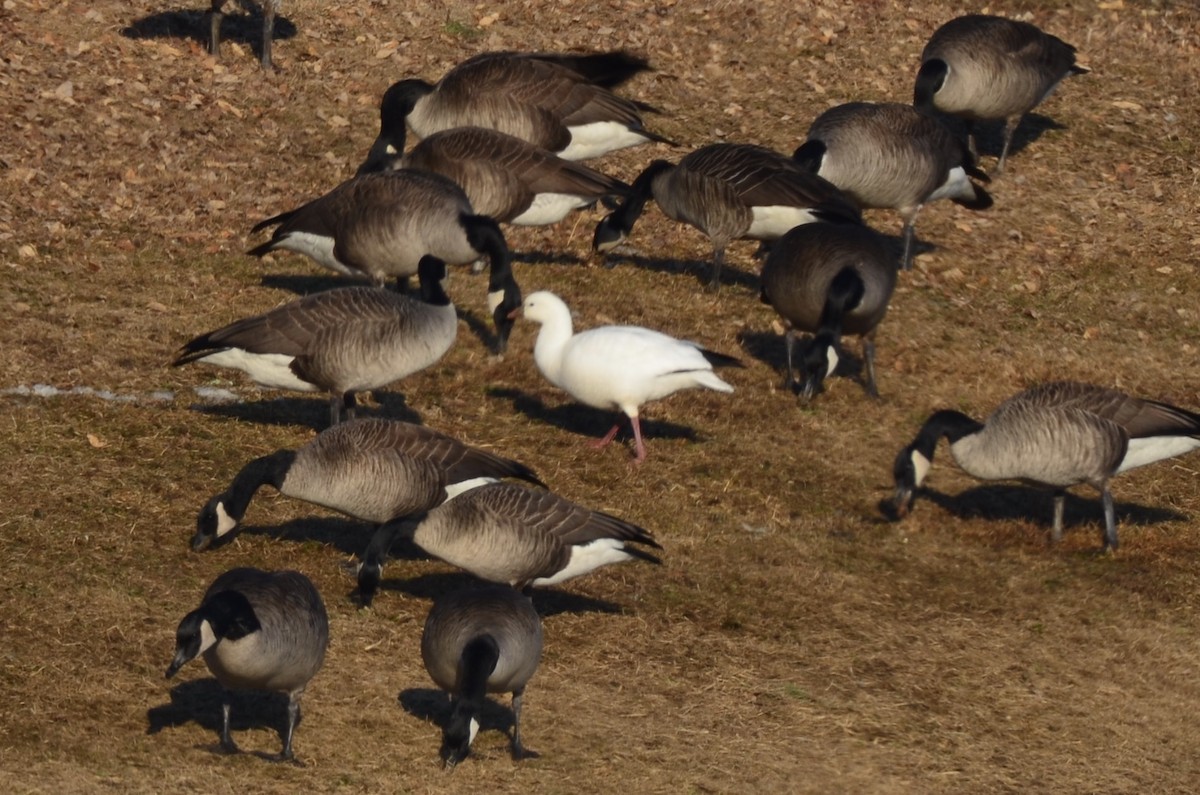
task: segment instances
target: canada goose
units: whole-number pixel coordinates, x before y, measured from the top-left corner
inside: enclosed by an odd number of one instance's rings
[[[272,69],[271,50],[275,16],[280,12],[281,0],[238,0],[238,4],[249,10],[257,5],[262,15],[261,56],[261,65],[263,69]],[[223,17],[222,9],[228,0],[211,0],[211,9],[209,15],[210,31],[209,52],[215,57],[220,58],[220,29]]]
[[[966,119],[970,151],[975,154],[974,121],[1005,119],[1004,142],[995,173],[1002,174],[1014,133],[1023,116],[1048,97],[1064,78],[1091,71],[1075,63],[1075,47],[1029,23],[995,16],[971,14],[953,19],[936,30],[923,50],[914,89],[914,106],[925,113],[933,109]]]
[[[817,223],[795,227],[776,243],[766,260],[761,273],[761,300],[774,308],[784,320],[787,363],[787,389],[796,389],[793,367],[793,348],[797,330],[816,335],[801,353],[802,395],[807,401],[821,390],[824,377],[832,375],[838,364],[837,347],[842,334],[856,334],[862,339],[866,392],[878,398],[874,367],[874,334],[886,312],[896,281],[896,265],[888,241],[865,225]]]
[[[1054,382],[1024,390],[1003,402],[983,424],[955,410],[940,410],[927,419],[914,441],[898,453],[894,467],[896,486],[894,505],[899,516],[905,516],[930,468],[938,440],[944,435],[950,443],[951,453],[963,471],[981,480],[1018,479],[1055,490],[1052,541],[1060,541],[1066,487],[1086,483],[1101,492],[1105,520],[1104,547],[1116,551],[1118,544],[1114,506],[1108,480],[1124,471],[1200,448],[1200,415],[1159,401],[1135,398],[1114,389],[1072,382]]]
[[[556,223],[572,210],[588,206],[605,197],[627,195],[630,189],[628,185],[576,162],[565,160],[546,150],[515,137],[493,130],[476,127],[457,128],[435,133],[421,141],[406,155],[392,154],[404,150],[404,129],[402,125],[381,151],[378,143],[358,170],[360,174],[396,167],[407,167],[442,174],[462,187],[476,212],[514,225],[546,225]]]
[[[822,113],[810,126],[806,142],[795,151],[794,158],[803,167],[835,184],[863,208],[889,208],[897,210],[904,221],[902,267],[911,270],[915,218],[924,204],[946,197],[968,209],[981,210],[992,206],[992,197],[969,177],[989,181],[957,138],[939,121],[903,104],[854,102],[836,106]]]
[[[653,198],[667,218],[694,226],[709,237],[714,248],[710,288],[718,285],[726,246],[735,239],[775,240],[794,226],[818,220],[861,221],[861,213],[833,184],[804,171],[784,155],[756,145],[719,143],[706,146],[687,155],[676,166],[664,160],[653,161],[633,183],[631,197],[598,224],[593,239],[593,249],[606,253],[623,242],[631,232],[648,199]]]
[[[473,262],[485,253],[491,261],[487,303],[498,333],[497,350],[503,352],[512,323],[507,316],[520,305],[521,293],[512,273],[509,250],[499,226],[492,218],[475,214],[461,187],[441,175],[410,169],[367,175],[346,181],[328,193],[296,209],[262,221],[252,229],[252,233],[277,224],[271,239],[247,252],[258,257],[280,248],[304,254],[322,266],[350,276],[371,278],[378,286],[392,278],[406,279],[417,273],[420,258],[427,253],[453,265]]]
[[[539,290],[526,298],[521,311],[525,317],[541,324],[534,349],[536,366],[550,382],[581,402],[594,408],[619,410],[629,418],[635,437],[635,464],[640,464],[647,456],[640,429],[639,410],[644,403],[664,398],[683,389],[702,387],[721,392],[732,392],[734,388],[713,373],[714,366],[742,366],[738,360],[703,348],[694,342],[680,340],[647,328],[631,326],[602,326],[574,334],[570,310],[559,297],[549,292]],[[619,428],[619,421],[595,446],[601,449],[613,440]]]
[[[453,702],[452,716],[444,727],[440,755],[447,767],[452,767],[464,759],[479,729],[478,718],[486,693],[512,693],[513,726],[511,748],[514,760],[537,755],[523,747],[520,735],[521,706],[524,689],[538,667],[543,645],[543,632],[540,618],[528,597],[506,586],[483,586],[450,594],[436,600],[425,622],[421,643],[421,654],[426,670],[437,685],[451,695]]]
[[[419,264],[421,300],[376,287],[346,287],[313,294],[192,339],[184,345],[172,366],[198,362],[241,370],[263,387],[304,391],[329,391],[332,424],[338,424],[343,409],[350,420],[355,416],[355,392],[382,387],[434,364],[446,353],[456,338],[458,321],[455,310],[440,283],[447,273],[443,261],[427,255]]]
[[[227,490],[211,498],[200,511],[191,547],[200,552],[219,539],[233,538],[258,488],[268,484],[286,496],[319,505],[377,525],[400,517],[423,513],[443,501],[460,486],[481,479],[517,478],[545,487],[534,471],[520,463],[468,445],[430,428],[393,420],[371,418],[345,422],[325,430],[299,449],[283,449],[253,460],[240,470]]]
[[[175,655],[166,672],[168,680],[185,664],[203,653],[205,664],[224,689],[220,748],[229,754],[239,751],[230,734],[231,689],[249,689],[286,692],[289,696],[287,725],[279,760],[293,760],[292,740],[300,711],[300,701],[307,685],[322,666],[329,638],[328,618],[321,596],[307,576],[295,571],[268,572],[252,568],[235,568],[220,575],[209,587],[199,608],[187,614],[177,627]]]
[[[506,584],[519,588],[550,586],[587,573],[601,566],[637,558],[658,564],[662,561],[631,544],[662,548],[647,530],[605,513],[589,510],[550,492],[539,491],[508,483],[489,483],[464,491],[431,510],[426,516],[399,520],[386,526],[391,535],[383,544],[375,545],[358,569],[358,587],[366,600],[375,592],[381,577],[383,561],[393,539],[406,536],[427,553],[487,581]]]
[[[395,83],[384,93],[380,108],[384,127],[394,131],[406,123],[420,139],[456,127],[487,127],[515,136],[570,160],[590,159],[615,150],[652,141],[675,145],[668,139],[645,129],[639,112],[649,107],[618,96],[576,69],[590,70],[581,56],[560,57],[508,52],[484,53],[452,68],[436,85],[414,78]],[[621,54],[604,54],[612,62]]]

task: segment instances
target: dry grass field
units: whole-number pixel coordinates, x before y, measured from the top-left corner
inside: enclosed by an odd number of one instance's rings
[[[648,527],[664,544],[664,566],[616,566],[537,595],[548,647],[526,697],[523,738],[541,757],[515,764],[507,755],[507,697],[498,700],[468,761],[446,774],[436,758],[444,706],[419,662],[419,631],[433,597],[468,580],[447,566],[401,549],[371,610],[356,609],[345,567],[365,545],[369,528],[263,490],[236,542],[200,555],[188,548],[197,510],[250,458],[304,443],[329,421],[322,397],[260,391],[233,371],[166,365],[190,336],[342,281],[296,255],[248,258],[249,227],[348,178],[376,135],[378,95],[401,76],[437,77],[477,51],[629,48],[656,66],[622,91],[663,111],[649,123],[689,147],[719,140],[758,142],[790,153],[820,110],[851,99],[908,101],[923,41],[964,4],[837,0],[737,2],[288,0],[278,23],[274,75],[256,65],[257,21],[229,17],[223,61],[204,53],[204,0],[5,0],[0,8],[0,461],[0,790],[7,792],[1030,792],[1193,793],[1200,782],[1200,457],[1143,468],[1114,481],[1122,549],[1101,556],[1099,496],[1080,488],[1068,502],[1064,543],[1048,548],[1050,496],[1016,484],[978,484],[954,468],[944,447],[912,516],[897,524],[882,517],[893,457],[933,409],[953,406],[981,417],[1011,392],[1042,380],[1073,377],[1200,409],[1200,13],[1192,2],[992,2],[988,11],[1026,18],[1076,45],[1091,74],[1069,81],[1023,125],[991,210],[974,213],[944,202],[925,208],[916,227],[924,251],[901,281],[878,339],[879,402],[841,376],[809,407],[781,388],[783,347],[772,311],[757,300],[755,244],[734,243],[720,292],[704,292],[709,244],[650,208],[630,240],[640,253],[605,269],[589,253],[597,210],[547,229],[510,231],[520,286],[563,294],[582,328],[612,322],[650,325],[744,359],[733,395],[685,392],[646,410],[649,460],[633,469],[627,432],[602,453],[584,446],[611,418],[577,406],[538,375],[530,353],[537,328],[520,323],[502,360],[480,338],[486,280],[458,268],[449,283],[463,319],[456,345],[440,364],[368,399],[367,413],[421,422],[533,465],[558,494]],[[271,764],[255,754],[278,751],[282,697],[239,698],[233,718],[242,756],[218,756],[219,689],[199,660],[165,682],[177,623],[217,574],[235,565],[301,569],[316,581],[330,609],[332,640],[325,667],[309,688],[295,747],[303,766]],[[684,154],[656,145],[613,154],[595,165],[629,180],[652,158]],[[136,400],[20,394],[34,384],[110,391]],[[236,391],[239,403],[211,403],[193,392],[204,385]],[[869,212],[871,223],[895,236],[901,224],[894,212]],[[992,129],[982,166],[993,168],[999,138]]]

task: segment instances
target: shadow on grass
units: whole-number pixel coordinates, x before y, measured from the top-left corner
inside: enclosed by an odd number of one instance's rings
[[[1019,521],[1044,527],[1048,532],[1053,522],[1053,494],[1049,490],[1013,484],[987,484],[973,487],[952,496],[927,487],[920,488],[913,510],[920,510],[918,501],[927,500],[960,519],[971,519]],[[1104,525],[1102,504],[1098,495],[1084,498],[1068,491],[1065,502],[1063,525],[1065,530],[1081,529],[1094,531],[1098,537],[1102,534]],[[1142,526],[1188,519],[1186,515],[1172,509],[1125,502],[1115,502],[1118,534],[1123,526]],[[896,519],[890,499],[881,501],[879,507],[882,513],[890,519]]]
[[[689,274],[702,286],[707,286],[712,276],[712,260],[686,260],[648,257],[638,253],[623,253],[619,251],[608,253],[602,260],[604,267],[613,268],[628,263],[645,270],[670,274]],[[748,273],[730,265],[727,257],[721,271],[719,282],[720,286],[742,286],[757,292],[759,286],[759,279],[757,274]]]
[[[1067,126],[1039,113],[1029,113],[1024,116],[1015,132],[1009,151],[1010,158],[1020,153],[1050,130],[1066,130]],[[985,156],[998,158],[1003,147],[1003,139],[1004,119],[975,122],[974,128],[978,153],[981,157]],[[964,142],[966,141],[966,123],[956,118],[941,116]]]
[[[190,408],[204,414],[266,425],[295,426],[305,426],[317,431],[326,430],[330,425],[329,399],[314,392],[313,397],[286,397],[213,404],[195,403]],[[370,396],[379,404],[378,409],[360,404],[355,412],[358,418],[377,417],[421,424],[421,416],[407,406],[403,394],[375,389]]]
[[[483,581],[466,572],[436,572],[405,579],[383,579],[378,590],[402,594],[431,602],[450,593],[480,587]],[[619,614],[623,612],[622,606],[611,602],[556,589],[532,588],[529,592],[535,610],[544,618],[564,613],[575,614],[592,613]]]
[[[515,410],[534,420],[549,424],[572,433],[594,439],[601,437],[618,421],[622,427],[617,440],[632,439],[632,431],[628,420],[622,413],[597,409],[575,403],[569,403],[555,407],[547,407],[539,398],[517,389],[507,388],[489,388],[486,393],[491,398],[511,401]],[[648,420],[642,416],[641,425],[643,436],[647,443],[654,438],[684,439],[697,442],[697,434],[692,428],[667,421]]]
[[[781,388],[786,378],[787,368],[786,343],[783,335],[768,331],[763,332],[744,330],[738,333],[739,345],[752,357],[774,369],[779,375]],[[834,375],[855,381],[860,388],[864,388],[864,362],[861,356],[861,346],[857,337],[842,338],[838,346],[839,356]],[[801,368],[802,353],[812,335],[798,334],[794,348],[793,372],[797,383],[794,392],[799,390],[798,384],[803,381],[804,375]]]
[[[426,688],[408,688],[400,692],[397,699],[402,709],[414,717],[438,727],[439,732],[429,738],[430,757],[436,759],[442,741],[440,729],[451,719],[452,707],[450,695],[440,689]],[[509,736],[510,740],[514,722],[511,708],[489,697],[484,699],[477,719],[480,731],[497,730]]]
[[[201,747],[218,754],[223,753],[218,746],[222,725],[222,705],[223,689],[214,677],[177,683],[169,692],[170,702],[147,709],[147,735],[154,735],[164,730],[194,722],[214,735],[214,743]],[[259,691],[231,691],[231,706],[230,727],[231,733],[263,728],[275,731],[278,736],[281,748],[287,725],[287,695],[283,693]],[[252,752],[257,756],[269,759],[274,758],[270,753]],[[303,723],[303,712],[297,726]]]
[[[514,251],[511,256],[513,261],[524,264],[567,265],[585,265],[585,260],[576,255],[564,252],[551,252],[539,250],[531,251]]]
[[[181,9],[157,12],[137,19],[121,30],[121,36],[131,39],[183,38],[193,40],[206,49],[209,43],[210,26],[207,8],[210,4],[207,0],[196,0],[196,5],[206,7],[201,9]],[[234,41],[252,48],[257,56],[261,57],[262,17],[260,13],[250,14],[225,13],[221,19],[220,36],[222,42]],[[273,40],[285,40],[297,36],[297,28],[288,18],[278,15],[274,19]],[[227,3],[229,10],[238,8],[238,3]]]

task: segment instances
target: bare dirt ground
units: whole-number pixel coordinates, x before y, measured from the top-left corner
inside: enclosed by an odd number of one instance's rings
[[[445,565],[408,555],[392,564],[373,610],[356,610],[343,566],[366,543],[366,527],[263,492],[236,544],[202,555],[187,549],[197,509],[250,458],[303,443],[328,421],[323,399],[258,391],[233,372],[165,366],[190,336],[338,282],[298,256],[248,259],[252,223],[325,191],[350,174],[375,135],[377,96],[401,76],[433,78],[476,52],[497,49],[633,49],[658,67],[623,90],[662,109],[653,127],[692,147],[723,138],[792,150],[817,112],[844,100],[907,100],[924,39],[963,4],[870,2],[437,2],[287,1],[273,52],[280,71],[264,76],[256,64],[257,21],[231,20],[222,62],[203,52],[203,2],[5,0],[0,8],[0,369],[3,389],[40,384],[174,398],[125,404],[89,396],[0,396],[0,449],[5,470],[0,527],[0,786],[6,792],[534,791],[539,792],[1193,792],[1200,780],[1197,554],[1200,550],[1200,461],[1195,456],[1135,471],[1115,481],[1122,550],[1099,556],[1100,500],[1082,490],[1068,504],[1066,540],[1048,549],[1049,497],[1024,486],[975,484],[939,454],[928,493],[903,524],[883,521],[892,458],[932,409],[952,406],[981,415],[1015,390],[1047,378],[1078,378],[1200,408],[1200,195],[1195,136],[1200,126],[1200,15],[1191,2],[996,2],[989,11],[1027,18],[1077,45],[1092,74],[1068,82],[1023,127],[990,211],[975,214],[945,203],[926,207],[916,229],[928,249],[901,282],[879,337],[880,402],[841,377],[809,408],[781,389],[782,348],[771,311],[756,300],[754,244],[732,246],[729,278],[716,296],[700,289],[710,251],[703,237],[649,210],[631,240],[643,257],[598,268],[587,250],[598,211],[549,229],[511,232],[521,287],[559,291],[585,328],[605,322],[644,323],[742,357],[735,394],[685,393],[647,410],[650,460],[632,470],[627,443],[597,453],[583,446],[610,418],[577,407],[538,376],[530,354],[535,328],[519,324],[506,358],[494,360],[467,322],[444,362],[377,396],[370,412],[423,422],[530,463],[562,495],[643,524],[663,541],[665,566],[617,566],[540,595],[548,649],[526,697],[524,739],[542,757],[516,764],[506,756],[505,709],[495,709],[471,759],[447,775],[436,762],[442,706],[420,664],[417,638],[431,598],[466,580]],[[219,721],[218,688],[198,661],[164,682],[176,625],[216,574],[234,565],[299,568],[314,578],[330,606],[333,639],[325,667],[309,688],[296,746],[303,768],[211,753]],[[238,701],[234,728],[245,751],[276,752],[283,708],[278,698]],[[660,145],[615,154],[597,165],[628,179],[652,158],[683,154]],[[483,317],[483,280],[460,269],[450,283],[465,316]],[[193,386],[228,387],[245,401],[213,406],[194,396]],[[894,235],[896,215],[878,211],[869,220]]]

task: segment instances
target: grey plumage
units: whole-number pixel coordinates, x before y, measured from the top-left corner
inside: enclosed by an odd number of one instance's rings
[[[995,16],[973,14],[955,18],[936,30],[924,48],[914,88],[914,106],[923,111],[936,110],[966,119],[971,152],[975,152],[973,123],[982,120],[1005,119],[1004,142],[995,173],[1002,173],[1014,133],[1023,116],[1048,97],[1064,78],[1090,71],[1075,63],[1075,47],[1029,23]]]
[[[592,571],[600,566],[637,558],[659,564],[659,559],[639,549],[634,544],[660,548],[651,534],[642,528],[605,513],[589,510],[554,494],[507,483],[493,483],[470,489],[430,511],[424,518],[398,521],[390,526],[393,535],[408,537],[426,552],[487,581],[507,584],[520,588],[552,585]],[[369,574],[377,583],[380,566]],[[360,589],[364,573],[360,572]]]
[[[604,253],[618,246],[630,234],[648,199],[652,198],[668,218],[696,227],[710,238],[714,248],[711,288],[718,284],[726,246],[734,239],[775,240],[796,225],[819,220],[861,221],[861,213],[843,193],[827,181],[798,167],[794,161],[770,149],[754,145],[725,143],[708,145],[685,156],[676,166],[661,160],[652,162],[633,183],[631,197],[599,223],[594,235],[593,248]]]
[[[581,164],[563,159],[547,150],[505,133],[478,127],[467,127],[437,132],[422,140],[408,153],[403,155],[406,129],[401,125],[389,135],[384,130],[357,173],[407,167],[440,174],[452,180],[462,188],[476,212],[500,221],[522,225],[543,225],[558,222],[571,210],[591,205],[601,198],[626,195],[629,185]]]
[[[1022,391],[1002,403],[983,424],[953,409],[936,412],[926,421],[916,439],[898,454],[893,470],[897,485],[894,505],[900,515],[906,513],[929,468],[938,440],[945,435],[956,462],[969,474],[983,480],[1015,479],[1054,489],[1055,504],[1052,540],[1060,540],[1065,489],[1075,484],[1087,484],[1101,492],[1105,518],[1104,547],[1115,550],[1118,545],[1115,515],[1109,480],[1124,471],[1200,448],[1200,415],[1165,403],[1133,397],[1116,390],[1073,382],[1054,382]]]
[[[414,169],[360,175],[298,208],[266,219],[253,228],[252,233],[274,225],[273,238],[247,252],[257,257],[282,248],[307,255],[321,266],[347,275],[370,279],[378,285],[395,278],[405,280],[417,273],[420,260],[426,253],[453,265],[473,262],[486,254],[490,263],[488,307],[498,332],[497,348],[502,352],[513,323],[507,316],[521,305],[521,293],[512,273],[510,254],[502,232],[494,219],[475,213],[463,189],[444,176]]]
[[[843,333],[862,337],[866,391],[878,397],[874,369],[874,336],[885,314],[896,282],[896,266],[892,250],[883,237],[864,225],[818,223],[795,227],[776,243],[763,266],[761,277],[761,298],[778,312],[784,322],[787,363],[786,389],[796,388],[793,366],[794,339],[798,331],[815,335],[801,353],[803,384],[798,388],[807,400],[820,391],[823,379],[837,368],[837,347]]]
[[[979,210],[992,206],[992,197],[969,177],[985,181],[989,178],[975,167],[974,158],[951,131],[936,119],[902,104],[854,102],[836,106],[819,115],[809,128],[806,141],[793,155],[799,164],[835,184],[863,208],[888,208],[898,210],[903,220],[904,249],[901,260],[904,269],[911,268],[915,217],[925,204],[945,197],[964,207]]]
[[[275,18],[280,10],[282,0],[238,0],[238,4],[250,12],[257,7],[262,17],[260,60],[263,69],[272,69],[271,48]],[[216,57],[220,58],[220,32],[223,16],[222,9],[229,0],[211,0],[209,19],[210,34],[209,39],[209,52]]]
[[[249,689],[286,692],[289,698],[288,719],[280,760],[293,759],[292,738],[299,715],[301,698],[308,683],[322,667],[329,638],[327,613],[319,593],[308,577],[294,571],[269,572],[251,568],[237,568],[220,575],[207,590],[199,608],[186,615],[177,627],[176,653],[165,675],[170,679],[184,664],[202,653],[207,666],[224,689],[221,746],[227,753],[239,750],[230,735],[230,690]]]
[[[618,96],[593,79],[610,76],[615,54],[606,54],[608,66],[592,73],[585,56],[555,56],[508,52],[481,53],[451,70],[435,85],[418,79],[401,80],[387,89],[380,106],[384,124],[393,129],[406,123],[421,139],[436,132],[461,127],[485,127],[513,135],[570,160],[589,159],[617,149],[650,141],[673,142],[645,129],[640,112],[648,107]]]
[[[523,747],[520,732],[521,705],[525,687],[538,667],[543,645],[543,634],[541,621],[529,598],[506,586],[483,586],[442,596],[436,601],[425,622],[421,644],[421,655],[426,669],[435,683],[452,696],[453,712],[444,728],[440,754],[447,765],[452,766],[466,757],[478,727],[477,719],[485,694],[511,692],[513,714],[512,753],[515,760],[534,754]]]
[[[242,370],[263,386],[304,391],[324,390],[331,393],[331,422],[336,425],[343,410],[353,419],[356,392],[382,387],[436,363],[452,345],[457,333],[457,313],[439,284],[445,276],[445,264],[433,257],[425,257],[421,266],[422,301],[376,287],[348,287],[317,293],[197,337],[185,344],[173,365],[200,362]]]

